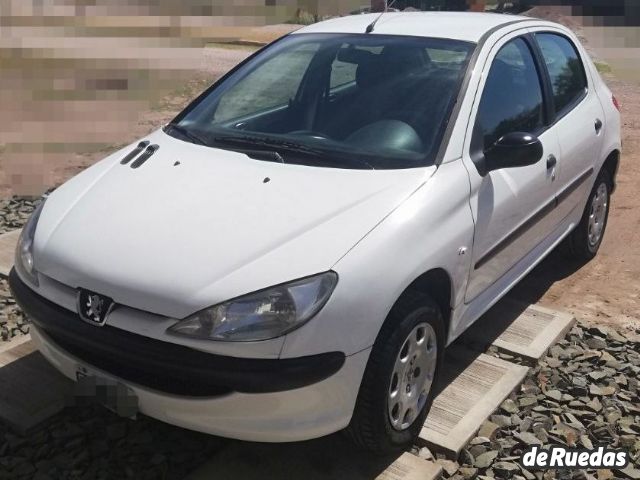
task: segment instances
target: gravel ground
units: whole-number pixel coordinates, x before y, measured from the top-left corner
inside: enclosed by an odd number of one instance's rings
[[[22,227],[29,217],[32,212],[39,203],[41,199],[37,198],[37,199],[25,197],[13,197],[10,199],[0,199],[0,234],[8,232]]]
[[[560,478],[608,480],[614,478],[640,479],[640,393],[638,377],[640,373],[640,330],[621,333],[611,328],[575,326],[565,339],[550,348],[549,354],[532,367],[523,383],[482,426],[478,434],[461,454],[457,463],[436,454],[436,459],[444,468],[443,478],[457,480],[494,477],[533,480]],[[534,445],[545,446],[561,446],[591,449],[600,446],[623,449],[631,453],[631,464],[624,470],[566,470],[528,471],[521,468],[518,463],[523,450]],[[509,361],[527,364],[518,358],[500,353],[492,348],[489,353]],[[427,448],[415,452],[423,458],[433,457]]]
[[[122,419],[100,406],[68,408],[55,417],[49,424],[27,437],[17,436],[0,424],[0,479],[37,480],[144,479],[180,479],[213,454],[222,444],[219,438],[181,429],[143,416],[136,421]]]
[[[19,335],[27,334],[29,331],[29,326],[25,316],[15,303],[10,293],[7,280],[0,277],[0,342],[8,341]]]

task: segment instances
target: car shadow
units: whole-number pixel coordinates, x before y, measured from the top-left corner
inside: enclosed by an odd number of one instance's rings
[[[515,286],[504,298],[499,301],[465,331],[449,348],[460,346],[482,354],[529,306],[537,304],[554,283],[570,276],[579,270],[586,263],[568,259],[560,250],[556,249]]]
[[[337,433],[321,438],[302,442],[274,444],[232,441],[209,461],[187,477],[186,480],[203,480],[236,479],[248,480],[287,479],[321,480],[334,479],[371,480],[376,478],[394,462],[399,455],[379,456],[356,449],[343,434]]]
[[[534,304],[538,302],[555,282],[562,280],[574,274],[587,264],[587,262],[571,259],[562,253],[561,249],[556,248],[537,266],[509,292],[508,297],[517,300],[530,304]]]

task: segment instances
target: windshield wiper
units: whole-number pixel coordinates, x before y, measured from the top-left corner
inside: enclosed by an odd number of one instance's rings
[[[237,147],[249,146],[249,147],[281,150],[308,155],[321,160],[330,161],[332,153],[327,152],[327,151],[291,141],[265,137],[253,136],[246,136],[220,136],[214,138],[214,142]],[[351,157],[341,157],[340,160],[344,160],[348,162],[366,166],[367,168],[374,169],[374,167],[364,160]]]
[[[285,164],[284,158],[276,151],[270,150],[263,150],[241,149],[237,149],[242,153],[252,158],[260,160],[270,161]]]
[[[229,145],[274,148],[280,148],[284,150],[293,151],[317,156],[327,154],[321,150],[291,141],[275,139],[265,137],[249,136],[220,136],[213,138],[215,142]]]
[[[193,143],[201,145],[208,146],[209,142],[204,139],[190,130],[184,127],[171,123],[167,125],[167,128],[177,132],[184,137]]]

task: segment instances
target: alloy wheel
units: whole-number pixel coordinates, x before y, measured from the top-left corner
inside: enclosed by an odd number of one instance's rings
[[[415,326],[404,341],[396,359],[390,383],[388,395],[388,414],[390,422],[394,429],[402,431],[409,428],[426,403],[432,386],[438,357],[437,346],[437,339],[435,331],[429,323],[424,322]]]
[[[606,219],[608,203],[608,190],[605,183],[601,183],[596,191],[591,203],[588,226],[588,238],[589,246],[592,248],[597,246],[601,240],[602,235]]]

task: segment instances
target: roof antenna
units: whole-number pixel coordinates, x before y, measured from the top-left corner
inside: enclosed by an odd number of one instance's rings
[[[390,7],[394,4],[396,0],[392,0],[389,4],[387,0],[385,0],[385,7],[383,11],[366,27],[365,33],[369,33],[373,32],[376,24],[383,14],[387,12]]]

